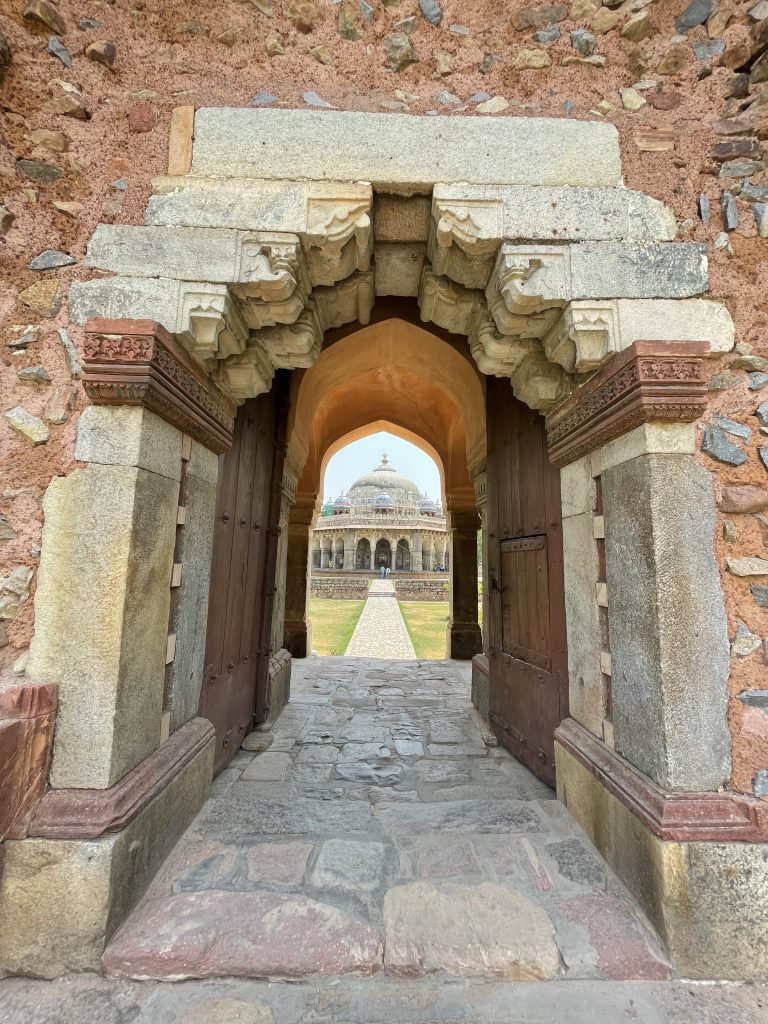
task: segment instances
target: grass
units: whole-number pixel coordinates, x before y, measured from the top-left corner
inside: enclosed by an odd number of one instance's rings
[[[309,611],[312,624],[312,646],[320,656],[335,656],[344,654],[365,604],[365,600],[351,600],[320,598],[311,598]]]
[[[449,607],[448,601],[398,601],[417,659],[446,659],[446,629],[448,621]]]

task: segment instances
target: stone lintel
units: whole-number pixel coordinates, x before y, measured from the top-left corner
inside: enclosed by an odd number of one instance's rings
[[[125,405],[142,405],[218,454],[232,446],[235,409],[230,400],[208,381],[203,370],[170,334],[158,322],[146,320],[111,320],[90,317],[86,323],[86,339],[84,345],[84,388],[94,404]]]
[[[435,182],[481,184],[518,184],[616,186],[621,184],[621,164],[616,127],[606,123],[515,117],[485,118],[425,117],[407,115],[329,111],[204,108],[196,112],[193,151],[192,174],[295,179],[368,181],[390,192],[429,192]]]
[[[662,788],[571,717],[563,720],[555,733],[555,742],[582,765],[615,797],[655,835],[665,841],[694,841],[768,843],[768,804],[764,801],[736,793],[716,792],[674,792]]]
[[[55,839],[95,839],[124,829],[172,779],[210,743],[214,736],[213,726],[206,718],[195,718],[183,725],[160,747],[109,789],[51,789],[43,797],[29,826],[28,834],[37,837]]]
[[[561,467],[640,425],[653,420],[692,422],[701,416],[706,406],[706,368],[703,360],[709,350],[707,342],[674,342],[638,341],[618,355],[547,415],[547,438],[550,460],[555,465]]]

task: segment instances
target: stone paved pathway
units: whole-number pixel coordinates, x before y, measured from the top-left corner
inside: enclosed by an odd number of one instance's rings
[[[390,580],[375,579],[372,582],[364,608],[345,653],[345,657],[415,660],[415,652],[395,596],[394,583]]]
[[[457,1018],[448,1008],[465,997],[448,991],[460,978],[493,982],[541,979],[667,979],[671,973],[662,950],[630,896],[601,860],[551,792],[485,734],[469,700],[469,665],[453,662],[401,662],[331,658],[294,662],[293,698],[277,724],[271,749],[258,755],[241,752],[215,782],[213,795],[162,869],[150,892],[111,942],[103,960],[108,974],[124,978],[167,979],[233,977],[307,980],[352,975],[370,976],[370,999],[362,988],[327,1020],[380,1021],[386,1017],[386,978],[431,978],[444,1008],[428,1018],[415,1009],[408,1020]],[[274,1019],[292,1020],[293,986],[282,986],[285,1007]],[[477,1012],[480,1019],[503,1020],[497,1009]]]

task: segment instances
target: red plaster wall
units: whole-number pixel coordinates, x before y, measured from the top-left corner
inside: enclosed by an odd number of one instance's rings
[[[515,30],[514,16],[535,5],[517,0],[445,0],[442,27],[433,28],[420,17],[416,0],[393,5],[375,0],[376,16],[359,41],[345,41],[337,33],[338,5],[318,0],[319,22],[310,34],[298,32],[284,16],[291,4],[274,0],[274,17],[266,17],[253,2],[228,0],[57,0],[68,31],[62,38],[74,61],[69,70],[45,51],[49,32],[22,19],[23,0],[0,0],[0,28],[10,43],[13,61],[0,88],[0,199],[17,217],[0,243],[0,391],[3,413],[17,403],[42,416],[54,398],[71,406],[67,423],[52,426],[49,443],[33,448],[0,419],[0,509],[16,532],[15,540],[0,542],[0,578],[15,565],[35,565],[42,524],[41,498],[51,477],[72,469],[76,420],[85,400],[79,384],[68,376],[55,328],[67,327],[77,345],[82,333],[68,324],[66,298],[57,317],[43,320],[18,302],[18,291],[43,278],[58,277],[63,287],[90,274],[78,266],[42,273],[28,270],[29,261],[45,248],[62,249],[80,259],[97,222],[141,223],[153,176],[164,172],[171,109],[181,104],[245,106],[260,89],[274,93],[285,107],[303,107],[302,92],[313,89],[340,109],[378,111],[395,101],[396,88],[418,97],[407,104],[415,115],[435,108],[434,94],[445,88],[465,101],[478,90],[504,95],[512,104],[506,115],[594,118],[596,105],[606,99],[615,108],[606,115],[620,130],[626,185],[666,201],[680,220],[694,221],[684,236],[711,243],[721,229],[718,201],[723,182],[710,158],[713,121],[722,116],[731,71],[714,60],[710,77],[696,79],[703,66],[690,51],[682,72],[665,78],[653,72],[674,33],[674,19],[687,4],[681,0],[656,0],[648,8],[656,34],[639,44],[622,39],[617,29],[597,38],[597,53],[606,55],[606,68],[561,65],[570,53],[569,31],[588,21],[563,20],[561,40],[547,48],[553,67],[518,71],[512,66],[519,49],[534,47],[531,29]],[[736,321],[738,341],[767,356],[768,241],[758,239],[749,205],[740,203],[741,226],[731,234],[734,256],[710,249],[711,295],[725,302]],[[749,461],[736,470],[701,457],[720,483],[768,483],[755,449],[761,438],[753,412],[762,396],[748,392],[743,371],[736,387],[713,395],[713,409],[746,421],[754,428]],[[768,715],[745,714],[740,703],[732,700],[735,787],[749,791],[755,768],[768,768]],[[722,572],[731,636],[738,617],[762,637],[768,636],[768,611],[756,607],[746,582]],[[396,74],[385,68],[382,40],[397,19],[416,13],[420,24],[412,39],[419,62]],[[767,555],[765,530],[752,515],[731,516],[740,532],[737,544],[717,543],[717,555]],[[645,76],[661,82],[669,111],[646,106],[634,114],[623,110],[618,91]],[[46,111],[59,79],[80,86],[92,117],[86,122]],[[760,652],[734,662],[730,691],[768,687],[766,657]],[[9,642],[0,652],[0,667],[10,664],[29,643],[33,622],[31,599],[15,620],[6,623]],[[66,171],[54,184],[38,185],[16,172],[15,160],[24,157],[56,163]],[[6,348],[13,324],[40,323],[42,339],[21,356]],[[28,136],[39,127],[66,132],[70,151],[59,155],[34,147]],[[748,38],[751,1],[730,3],[737,15],[722,36],[730,46]],[[671,129],[675,149],[647,153],[637,146],[638,129]],[[111,70],[82,56],[85,45],[96,39],[114,42],[118,56]],[[15,373],[21,366],[43,364],[52,379],[47,387],[20,382]],[[436,51],[451,53],[454,72],[443,78],[434,78]],[[709,226],[697,220],[698,194],[708,195],[714,212]],[[53,200],[83,203],[83,213],[74,219],[54,209]],[[286,53],[269,58],[264,43],[278,33]],[[331,65],[323,66],[309,52],[321,44],[330,48]],[[488,75],[480,74],[479,64],[489,52],[501,57]],[[104,202],[125,197],[120,213],[104,215]],[[80,17],[97,18],[99,29],[78,30]],[[474,116],[472,105],[465,109],[441,107],[441,113]],[[216,40],[227,29],[238,39],[231,48]],[[688,34],[689,45],[708,36],[702,26]],[[466,38],[447,30],[455,22],[470,28]],[[142,121],[149,131],[131,132],[129,118]],[[128,185],[122,194],[109,184],[118,178]],[[734,358],[730,355],[711,368],[718,373]]]

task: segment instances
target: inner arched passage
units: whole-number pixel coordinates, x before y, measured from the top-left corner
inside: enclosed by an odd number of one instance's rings
[[[318,507],[325,465],[332,455],[350,441],[384,428],[418,445],[440,466],[444,506],[447,513],[452,572],[451,607],[448,631],[448,654],[467,658],[480,651],[480,632],[477,620],[477,555],[476,538],[479,522],[473,481],[485,468],[485,381],[471,362],[465,338],[426,328],[407,312],[330,335],[314,367],[294,374],[288,434],[288,464],[297,477],[296,498],[289,519],[289,551],[287,568],[285,645],[296,656],[304,656],[311,646],[307,606],[307,571],[310,533]],[[396,562],[397,550],[392,551],[390,560]]]

